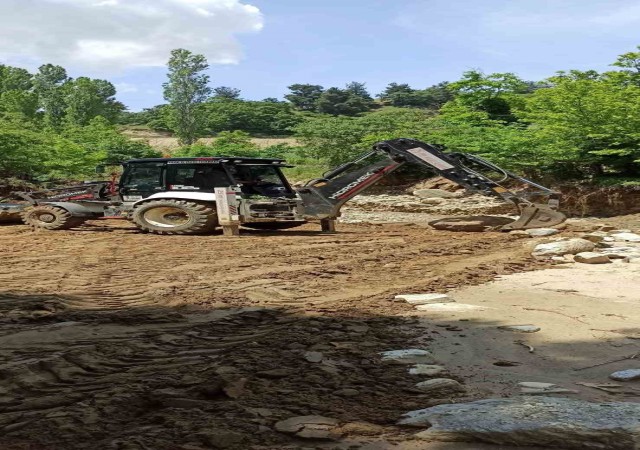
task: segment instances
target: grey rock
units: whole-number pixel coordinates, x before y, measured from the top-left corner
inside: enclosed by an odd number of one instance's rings
[[[349,388],[346,388],[335,391],[334,392],[335,395],[346,397],[352,397],[357,396],[361,393],[356,389]]]
[[[400,350],[395,350],[383,352],[381,354],[383,363],[399,365],[428,364],[431,364],[435,362],[433,355],[428,351],[420,349],[404,349]]]
[[[529,229],[524,231],[530,236],[535,237],[549,236],[557,234],[561,231],[551,228],[536,228],[534,229]]]
[[[598,243],[602,242],[607,235],[606,233],[602,232],[594,232],[581,236],[582,239],[588,240],[597,244]]]
[[[583,239],[576,238],[574,239],[562,240],[546,243],[536,245],[532,253],[533,256],[541,257],[562,256],[568,254],[575,254],[583,252],[590,252],[595,248],[595,244],[593,242]]]
[[[537,332],[541,330],[541,328],[534,325],[530,325],[529,324],[525,325],[509,325],[497,327],[502,330],[518,332],[527,333],[533,333]]]
[[[610,378],[617,381],[625,381],[640,380],[640,369],[625,369],[627,370],[618,371],[611,374]]]
[[[443,303],[452,302],[456,301],[452,299],[446,294],[431,293],[429,294],[408,294],[396,295],[394,299],[400,300],[404,300],[408,303],[415,305],[429,304],[436,303]]]
[[[314,351],[307,351],[309,352],[305,352],[304,357],[308,362],[317,363],[321,362],[323,359],[323,353]]]
[[[606,264],[611,262],[610,258],[605,254],[598,253],[592,252],[582,252],[575,255],[574,261],[579,263],[592,264]]]
[[[430,226],[438,230],[468,232],[480,232],[500,229],[503,226],[513,222],[516,220],[511,218],[498,216],[467,216],[465,217],[446,218],[429,222]]]
[[[544,389],[549,388],[557,386],[556,385],[552,383],[536,382],[519,382],[518,385],[525,388]]]
[[[635,233],[627,232],[620,232],[616,233],[612,232],[611,235],[616,241],[629,242],[640,242],[640,235]]]
[[[223,449],[235,447],[244,441],[244,437],[242,434],[223,429],[210,429],[198,433],[195,435],[200,441],[209,446],[216,449]]]
[[[440,392],[444,391],[451,392],[457,392],[464,391],[464,387],[460,383],[455,380],[446,378],[437,378],[435,379],[427,380],[416,384],[415,387],[420,390],[424,392],[433,392],[437,391]]]
[[[601,249],[600,253],[608,255],[611,259],[619,258],[621,259],[627,257],[640,257],[640,248],[627,246],[625,247],[617,247]]]
[[[276,430],[285,433],[294,434],[299,437],[307,439],[313,439],[334,440],[340,436],[332,431],[339,423],[337,419],[320,416],[300,416],[290,418],[276,423],[274,427]]]
[[[519,398],[482,400],[464,404],[448,404],[410,412],[404,415],[398,424],[417,427],[431,427],[427,430],[419,433],[415,437],[434,440],[449,441],[483,442],[501,445],[556,447],[576,449],[590,449],[629,450],[636,449],[640,438],[640,403],[611,402],[607,403],[594,403],[566,398],[524,396]]]

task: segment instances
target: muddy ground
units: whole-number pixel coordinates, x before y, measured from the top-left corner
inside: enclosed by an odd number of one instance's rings
[[[277,233],[246,231],[241,237],[205,236],[161,236],[142,234],[123,221],[96,221],[72,231],[34,232],[26,226],[0,226],[0,449],[246,449],[316,448],[322,443],[297,440],[272,428],[277,421],[294,416],[319,415],[339,419],[344,444],[384,439],[389,445],[403,441],[406,448],[454,448],[447,447],[408,446],[415,431],[394,426],[401,413],[442,403],[461,402],[493,395],[512,395],[503,382],[497,386],[474,378],[486,368],[508,371],[513,367],[494,366],[495,361],[518,358],[512,353],[484,358],[479,351],[481,328],[490,318],[474,322],[464,317],[416,314],[411,306],[393,301],[394,295],[411,292],[445,292],[488,282],[497,276],[547,268],[549,264],[531,259],[518,236],[501,233],[453,233],[433,230],[417,219],[414,224],[340,224],[338,234],[321,234],[314,225]],[[406,367],[381,365],[379,352],[415,346],[435,348],[444,355],[452,377],[469,386],[466,392],[444,396],[423,393],[413,388],[418,379],[407,375]],[[638,217],[628,217],[621,222],[638,223]],[[514,352],[528,350],[509,343]],[[462,359],[452,360],[458,348]],[[482,448],[476,445],[455,448]]]

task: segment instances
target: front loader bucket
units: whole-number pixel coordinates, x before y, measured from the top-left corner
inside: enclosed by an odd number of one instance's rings
[[[550,227],[562,223],[566,220],[566,216],[562,213],[546,205],[536,204],[520,204],[520,217],[515,221],[500,228],[504,231],[519,230],[546,227]]]

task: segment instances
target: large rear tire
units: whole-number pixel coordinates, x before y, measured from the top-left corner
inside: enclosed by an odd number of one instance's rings
[[[263,230],[281,230],[293,228],[301,226],[307,223],[306,221],[284,222],[260,222],[246,223],[242,224],[243,227],[252,229]]]
[[[37,228],[49,230],[64,230],[74,228],[83,224],[86,219],[81,217],[75,217],[68,211],[60,207],[45,205],[40,205],[26,208],[21,215],[24,223]]]
[[[214,231],[218,223],[216,210],[214,205],[180,200],[154,200],[142,204],[134,209],[131,219],[143,231],[157,234],[174,235],[201,234]]]

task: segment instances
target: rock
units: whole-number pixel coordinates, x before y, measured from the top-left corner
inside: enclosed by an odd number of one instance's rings
[[[446,371],[444,367],[437,365],[418,364],[413,367],[409,369],[409,375],[420,375],[433,376],[438,375]]]
[[[339,430],[344,434],[350,435],[365,436],[373,436],[380,435],[386,431],[382,426],[366,422],[350,422],[341,426]]]
[[[595,248],[595,244],[587,240],[576,238],[574,239],[562,240],[546,243],[536,245],[531,255],[538,257],[553,256],[562,256],[568,254],[575,254],[583,252],[590,252]]]
[[[429,222],[430,226],[438,230],[469,232],[479,232],[492,230],[496,230],[515,221],[515,219],[497,216],[468,216],[466,217],[458,217],[441,219]]]
[[[600,253],[607,255],[612,259],[620,258],[633,257],[640,257],[640,248],[636,247],[612,247],[614,248],[602,249],[601,248]]]
[[[619,381],[631,381],[640,379],[640,369],[627,369],[625,370],[619,371],[612,373],[609,377],[614,380]]]
[[[332,392],[336,395],[346,397],[352,397],[357,396],[361,393],[358,390],[349,388],[344,388],[346,389],[342,389]]]
[[[195,435],[201,442],[215,449],[223,449],[235,447],[242,443],[245,437],[241,434],[227,430],[221,429],[214,429],[200,432]]]
[[[609,232],[615,229],[615,227],[608,225],[600,225],[598,228],[599,231],[605,232]]]
[[[538,397],[526,397],[482,400],[464,404],[447,404],[410,412],[404,415],[398,424],[417,427],[430,427],[425,431],[418,433],[415,437],[434,440],[484,442],[496,445],[555,447],[582,449],[630,450],[635,448],[640,436],[640,403],[611,402],[607,403],[593,403],[568,398]]]
[[[338,420],[321,416],[300,416],[290,418],[276,423],[274,427],[277,431],[290,434],[294,434],[300,438],[313,439],[334,440],[340,436],[332,430],[339,424]]]
[[[564,256],[554,256],[550,259],[553,261],[559,263],[570,263],[574,261],[572,260],[566,259]]]
[[[404,300],[408,303],[415,305],[419,305],[437,303],[441,303],[456,302],[452,299],[446,294],[441,294],[433,293],[431,294],[410,294],[396,295],[394,299]]]
[[[228,381],[223,388],[223,392],[229,397],[235,399],[239,398],[244,392],[245,387],[247,382],[247,378],[240,378],[234,380]]]
[[[434,378],[436,379],[427,380],[416,384],[415,387],[420,390],[424,392],[446,391],[453,392],[457,392],[464,391],[464,387],[460,383],[455,380],[446,378]]]
[[[507,233],[510,235],[518,236],[523,237],[530,237],[531,235],[524,230],[514,230]]]
[[[602,264],[611,263],[610,258],[606,254],[602,254],[593,252],[582,252],[575,255],[575,262],[589,264]]]
[[[583,239],[588,240],[596,244],[602,242],[606,236],[606,232],[601,234],[597,232],[593,232],[593,233],[586,234],[580,237]]]
[[[446,191],[439,189],[420,189],[413,191],[413,195],[425,199],[430,199],[434,198],[443,199],[459,198],[461,196],[455,193]]]
[[[528,388],[541,389],[545,389],[553,387],[557,386],[556,385],[552,383],[536,382],[521,382],[517,384],[521,387]]]
[[[632,230],[628,229],[614,229],[609,231],[610,234],[627,233],[632,233]]]
[[[417,304],[416,309],[421,311],[442,312],[459,312],[488,309],[488,307],[473,305],[469,304],[453,303],[432,303],[434,304],[418,305]]]
[[[640,242],[640,235],[636,234],[637,233],[625,232],[620,232],[616,233],[612,232],[611,235],[616,241],[625,242]],[[620,231],[622,230],[617,230]]]
[[[521,393],[526,394],[532,395],[541,394],[564,393],[577,393],[577,391],[563,388],[551,383],[535,382],[521,382],[517,384],[521,387]]]
[[[323,353],[314,351],[307,351],[309,352],[305,352],[304,357],[308,362],[317,363],[321,362],[323,359]]]
[[[558,234],[560,231],[556,229],[550,228],[536,228],[532,229],[524,230],[525,231],[527,235],[534,237],[550,236],[553,235]]]
[[[534,325],[530,325],[529,324],[525,325],[511,325],[499,326],[498,329],[517,332],[528,333],[533,333],[537,332],[541,330],[541,328]]]
[[[382,357],[382,362],[385,363],[398,365],[421,364],[431,364],[435,362],[433,355],[428,351],[420,349],[405,349],[401,350],[395,350],[383,352],[381,353]]]

